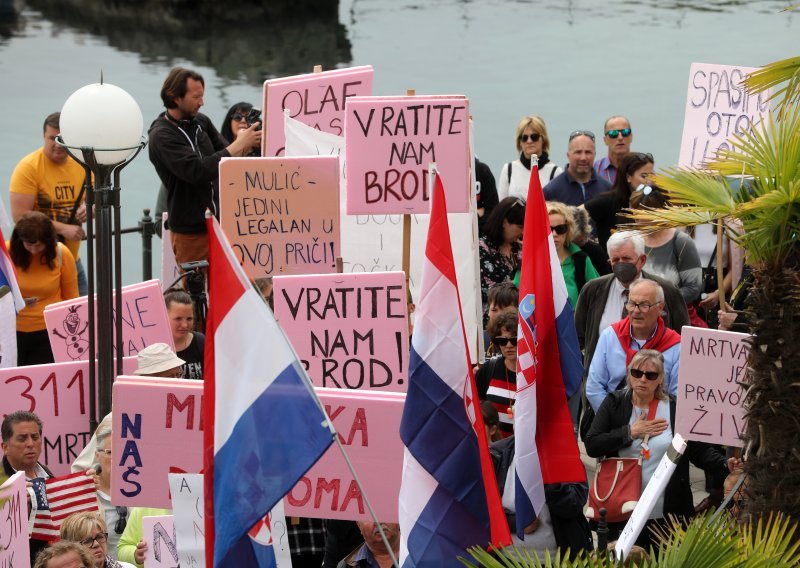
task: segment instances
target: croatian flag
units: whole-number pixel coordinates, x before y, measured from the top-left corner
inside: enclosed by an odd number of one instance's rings
[[[585,470],[581,461],[570,412],[567,406],[567,398],[577,392],[584,372],[574,322],[574,317],[553,239],[537,168],[534,164],[531,172],[524,227],[518,329],[517,391],[514,416],[516,467],[515,505],[518,537],[524,538],[523,528],[532,523],[545,501],[544,484],[586,481]]]
[[[405,447],[399,509],[401,533],[400,560],[402,567],[443,566],[460,566],[457,556],[467,556],[466,549],[473,546],[510,545],[510,536],[488,450],[488,444],[469,357],[455,273],[443,186],[437,174],[434,186],[429,230],[421,281],[420,301],[417,305],[414,331],[411,344],[409,385],[400,428],[400,435]]]
[[[13,303],[17,313],[25,307],[25,302],[17,282],[15,269],[8,250],[6,246],[6,241],[0,228],[0,287],[5,286],[9,286],[13,299]]]
[[[205,353],[204,413],[206,562],[207,567],[269,565],[256,560],[250,532],[328,448],[333,440],[327,417],[314,396],[310,382],[274,316],[245,274],[216,220],[207,215],[209,242],[209,305]]]

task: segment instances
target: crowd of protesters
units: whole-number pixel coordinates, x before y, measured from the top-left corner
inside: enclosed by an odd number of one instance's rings
[[[481,306],[484,314],[486,362],[476,368],[476,382],[504,507],[514,533],[514,475],[513,410],[516,393],[518,289],[522,256],[526,201],[534,164],[544,196],[554,245],[561,268],[586,371],[581,391],[569,402],[577,436],[584,441],[589,457],[636,455],[648,447],[643,487],[670,443],[674,432],[674,399],[678,385],[680,331],[684,325],[716,326],[719,295],[707,276],[716,270],[716,235],[703,227],[691,232],[671,228],[644,235],[632,230],[630,210],[669,206],[668,196],[652,183],[654,156],[631,149],[635,131],[627,117],[616,115],[605,120],[599,139],[591,130],[577,129],[564,142],[551,140],[542,116],[525,116],[515,128],[516,159],[499,166],[496,180],[487,164],[475,159]],[[15,224],[8,246],[25,303],[16,320],[18,366],[54,362],[42,313],[48,305],[85,294],[85,278],[78,251],[86,215],[82,173],[54,140],[59,133],[59,113],[53,113],[44,120],[42,147],[21,160],[10,181],[11,211]],[[202,75],[176,67],[165,80],[161,95],[166,110],[150,125],[149,156],[162,183],[156,210],[167,211],[172,247],[179,263],[207,259],[208,245],[203,219],[206,208],[218,210],[217,165],[223,157],[258,154],[260,123],[248,123],[249,103],[235,103],[227,113],[219,131],[199,109],[203,105],[204,85]],[[170,513],[164,510],[118,507],[110,501],[111,416],[107,416],[73,467],[96,480],[99,512],[73,515],[60,526],[62,543],[45,549],[41,542],[31,541],[32,565],[54,567],[53,558],[75,558],[76,565],[103,567],[142,566],[147,549],[142,536],[141,517]],[[292,518],[287,522],[293,566],[384,566],[388,555],[373,523]],[[204,335],[194,328],[196,308],[192,297],[180,288],[164,293],[175,349],[163,344],[150,345],[139,353],[139,375],[203,380]],[[540,552],[568,548],[574,552],[592,547],[591,526],[584,514],[588,485],[571,483],[545,487],[547,507],[513,544]],[[738,459],[727,460],[722,448],[692,441],[639,543],[651,544],[650,528],[671,512],[687,517],[694,512],[688,478],[689,461],[707,471],[710,494],[720,495],[726,471],[742,467]],[[5,417],[2,431],[5,473],[23,470],[29,481],[53,476],[39,460],[44,425],[34,413],[20,411]],[[725,294],[735,289],[743,268],[725,240]],[[273,306],[271,279],[255,282],[267,302]],[[398,526],[387,522],[383,526],[393,548],[398,543]],[[725,316],[721,328],[730,328],[732,317]]]

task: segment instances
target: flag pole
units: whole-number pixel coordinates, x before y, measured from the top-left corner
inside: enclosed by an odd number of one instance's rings
[[[298,363],[300,358],[285,332],[278,322],[278,326],[293,354],[295,359],[293,365],[300,376],[304,385],[311,395],[325,417],[325,421],[322,425],[328,427],[333,441],[339,448],[350,472],[362,496],[371,518],[377,527],[383,543],[395,567],[399,568],[399,563],[392,549],[387,537],[354,467],[342,443],[339,435],[335,428],[304,367]],[[265,304],[270,309],[267,301],[256,288],[254,281],[250,279],[251,285]]]

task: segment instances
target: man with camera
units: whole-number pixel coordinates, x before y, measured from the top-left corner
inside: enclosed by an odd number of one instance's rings
[[[208,259],[208,242],[205,225],[205,210],[210,209],[218,216],[218,164],[223,157],[246,156],[260,141],[260,122],[256,122],[241,132],[233,142],[228,145],[207,117],[198,111],[203,104],[204,80],[200,74],[177,66],[170,71],[161,89],[161,98],[167,110],[156,118],[149,131],[149,157],[167,191],[168,228],[171,232],[172,245],[177,264]]]

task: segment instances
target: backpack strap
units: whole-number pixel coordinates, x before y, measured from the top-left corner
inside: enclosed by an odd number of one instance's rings
[[[552,168],[549,179],[551,181],[553,180],[555,176],[555,172],[557,171],[557,165],[556,167],[554,163]]]
[[[509,184],[510,184],[511,179],[512,175],[512,166],[513,162],[509,162],[508,165],[507,172],[507,176]]]

